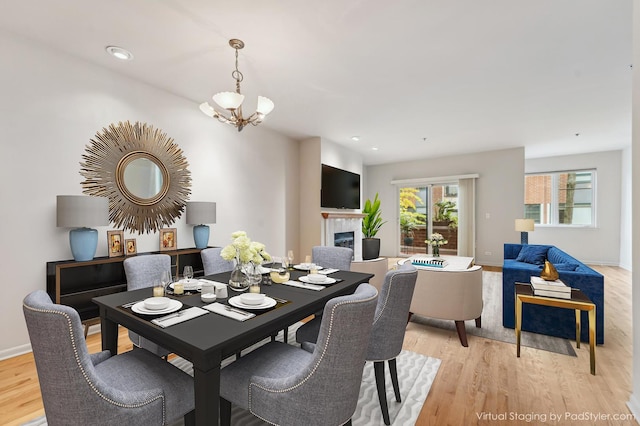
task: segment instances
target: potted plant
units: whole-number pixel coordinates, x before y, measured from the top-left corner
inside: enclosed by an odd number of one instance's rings
[[[400,215],[400,226],[403,238],[404,246],[413,246],[414,235],[413,231],[416,229],[417,225],[416,219],[412,213],[407,211],[402,211]]]
[[[364,216],[362,222],[362,228],[363,238],[362,242],[363,260],[375,259],[379,257],[380,246],[380,242],[379,238],[375,238],[380,228],[386,221],[382,220],[380,208],[380,201],[378,198],[378,194],[377,192],[373,200],[367,199],[363,211]]]

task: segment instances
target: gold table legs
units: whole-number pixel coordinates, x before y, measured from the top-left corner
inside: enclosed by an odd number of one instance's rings
[[[596,374],[595,354],[596,336],[596,307],[594,303],[590,303],[583,300],[563,299],[559,299],[550,297],[536,296],[529,294],[521,294],[516,291],[515,299],[515,315],[516,313],[515,323],[516,345],[517,357],[520,357],[522,314],[522,304],[526,303],[564,308],[575,310],[576,344],[579,349],[580,347],[581,317],[581,311],[588,311],[589,333],[590,361],[590,371],[592,375]]]

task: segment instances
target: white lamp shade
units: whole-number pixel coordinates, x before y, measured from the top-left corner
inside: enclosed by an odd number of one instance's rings
[[[516,219],[515,222],[515,231],[522,232],[529,232],[534,231],[534,220],[532,219]]]
[[[210,117],[214,117],[215,111],[213,107],[207,102],[203,102],[205,103],[200,104],[199,108],[204,114]]]
[[[216,223],[216,202],[186,202],[186,223],[189,224],[195,225]]]
[[[228,110],[234,110],[238,108],[242,103],[244,99],[244,95],[234,92],[221,92],[213,95],[213,100],[221,107]]]
[[[270,113],[272,111],[274,107],[274,103],[269,99],[265,97],[259,96],[258,97],[258,102],[256,111],[261,114],[266,115]]]
[[[79,195],[57,195],[57,227],[64,227],[71,228],[109,225],[109,209],[108,198],[104,197],[99,197]]]

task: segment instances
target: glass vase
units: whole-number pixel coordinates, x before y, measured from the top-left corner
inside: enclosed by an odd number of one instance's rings
[[[230,276],[229,283],[229,288],[237,292],[246,291],[249,287],[250,282],[248,277],[242,264],[238,262],[236,262]]]
[[[437,245],[435,245],[432,247],[433,257],[438,257],[440,256],[439,251],[439,246]]]

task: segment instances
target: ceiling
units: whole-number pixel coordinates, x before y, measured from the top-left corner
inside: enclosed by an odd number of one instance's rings
[[[299,140],[317,135],[361,153],[366,165],[524,146],[528,158],[618,149],[631,145],[631,76],[632,0],[452,0],[446,1],[424,0],[223,1],[205,0],[15,0],[4,3],[0,27],[193,101],[194,114],[202,114],[197,106],[218,91],[233,91],[234,52],[227,40],[240,37],[247,46],[240,51],[239,68],[244,75],[245,115],[254,111],[258,94],[274,100],[275,108],[262,125]],[[135,57],[131,62],[117,61],[105,52],[106,45],[118,45],[131,51]],[[212,120],[211,126],[223,126]]]

